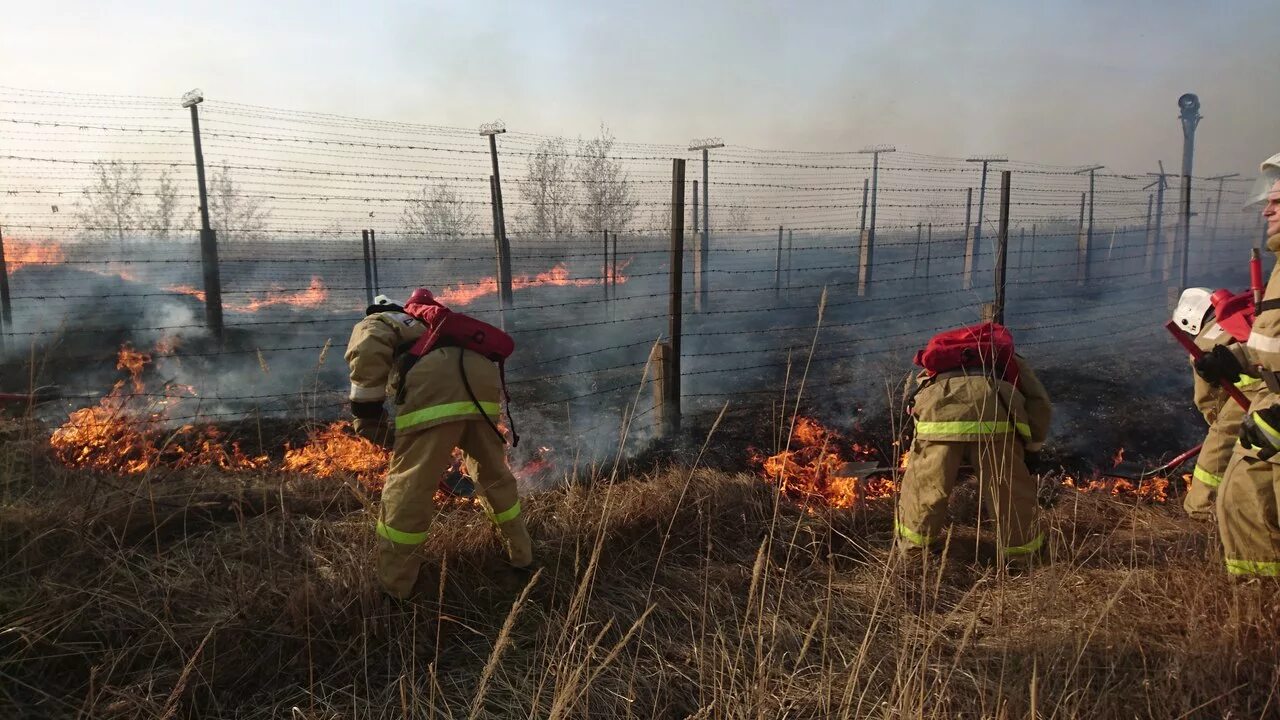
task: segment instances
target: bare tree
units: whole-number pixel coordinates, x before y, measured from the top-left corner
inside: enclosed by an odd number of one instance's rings
[[[606,229],[615,232],[625,232],[634,218],[638,204],[635,198],[627,175],[620,160],[609,156],[615,143],[615,139],[603,123],[598,137],[586,142],[579,140],[574,175],[582,193],[583,203],[579,211],[580,229],[590,232],[598,232]]]
[[[567,144],[562,137],[543,139],[529,160],[529,169],[527,177],[516,182],[523,200],[528,204],[528,210],[520,214],[518,221],[522,232],[556,238],[574,232],[573,202],[576,194]]]
[[[106,241],[116,240],[123,250],[126,244],[126,234],[132,235],[141,230],[142,200],[141,186],[142,176],[139,166],[118,160],[103,163],[94,163],[94,180],[82,192],[83,198],[75,215],[89,237],[100,237]]]
[[[228,167],[224,166],[214,169],[207,191],[211,226],[217,231],[220,242],[260,240],[265,236],[266,225],[271,212],[264,207],[263,198],[240,193]]]
[[[177,218],[179,195],[177,183],[173,180],[170,171],[166,169],[159,176],[156,187],[153,192],[154,202],[150,209],[143,210],[141,214],[142,226],[154,240],[168,240],[173,232],[190,228],[195,210],[191,208],[179,222]]]
[[[467,234],[474,226],[475,214],[446,183],[440,183],[433,188],[424,186],[418,194],[409,198],[402,214],[401,225],[402,231],[407,238],[434,241],[455,240]]]

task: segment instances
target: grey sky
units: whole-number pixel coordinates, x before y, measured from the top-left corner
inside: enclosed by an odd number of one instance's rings
[[[1174,99],[1184,91],[1198,92],[1204,105],[1196,173],[1255,172],[1259,159],[1280,150],[1280,98],[1273,72],[1280,67],[1274,0],[1126,2],[696,2],[283,2],[157,3],[119,0],[104,2],[6,2],[0,32],[0,86],[176,97],[197,85],[212,99],[465,127],[501,116],[513,130],[571,135],[590,134],[604,120],[625,141],[680,143],[697,136],[718,135],[737,145],[794,149],[856,149],[868,143],[896,143],[899,148],[944,155],[1001,152],[1017,159],[1058,164],[1105,163],[1119,171],[1147,170],[1159,159],[1176,168],[1181,142]]]

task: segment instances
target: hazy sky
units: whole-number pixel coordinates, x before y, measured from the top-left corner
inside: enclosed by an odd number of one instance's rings
[[[35,89],[174,96],[200,86],[209,98],[314,111],[468,127],[500,116],[515,131],[589,135],[603,120],[625,141],[682,143],[693,137],[719,135],[732,144],[769,148],[847,150],[878,142],[931,154],[1006,153],[1015,159],[1060,164],[1104,163],[1123,172],[1177,166],[1181,144],[1175,99],[1186,90],[1200,94],[1205,118],[1198,134],[1197,173],[1254,172],[1260,159],[1280,150],[1280,48],[1276,0],[1017,2],[879,0],[874,2],[470,2],[316,2],[223,0],[217,3],[5,1],[0,26],[0,85]]]

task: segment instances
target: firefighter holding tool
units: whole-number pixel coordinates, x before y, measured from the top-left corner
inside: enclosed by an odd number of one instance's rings
[[[984,323],[939,333],[915,356],[915,364],[923,368],[914,395],[915,436],[900,492],[895,522],[896,543],[899,554],[909,554],[934,544],[945,532],[948,499],[963,463],[974,465],[984,506],[995,519],[998,538],[998,559],[1014,564],[1026,564],[1041,551],[1045,539],[1038,522],[1037,484],[1027,467],[1045,444],[1052,410],[1048,394],[1026,361],[1015,354],[1009,329],[995,323]]]
[[[1197,372],[1208,381],[1218,382],[1246,372],[1262,378],[1256,399],[1242,421],[1239,442],[1233,453],[1218,492],[1217,517],[1227,573],[1238,578],[1280,577],[1280,406],[1280,273],[1274,267],[1258,307],[1253,326],[1243,349],[1216,347],[1213,353],[1196,362]],[[1249,207],[1260,203],[1266,224],[1267,249],[1280,255],[1280,153],[1262,163],[1261,175],[1247,201]]]
[[[417,289],[402,307],[380,295],[353,330],[345,356],[350,372],[350,399],[356,432],[375,442],[394,445],[376,528],[378,539],[377,574],[386,592],[399,599],[411,596],[423,559],[419,552],[436,512],[433,496],[456,447],[463,451],[466,466],[489,517],[504,537],[512,566],[522,568],[532,565],[532,544],[521,511],[516,480],[505,462],[505,438],[497,423],[505,387],[501,364],[515,347],[510,337],[498,329],[436,303],[428,289]],[[393,432],[384,404],[390,388],[396,411]]]
[[[1227,394],[1219,384],[1209,382],[1194,374],[1194,401],[1209,427],[1197,460],[1183,506],[1189,516],[1199,519],[1212,519],[1214,515],[1214,500],[1232,455],[1246,410]],[[1182,294],[1173,314],[1173,322],[1181,331],[1194,338],[1195,345],[1204,353],[1213,353],[1215,348],[1221,346],[1228,348],[1247,341],[1254,312],[1252,294],[1247,292],[1234,295],[1228,290],[1211,291],[1206,287],[1187,288]],[[1256,402],[1258,392],[1262,386],[1258,378],[1247,374],[1239,374],[1229,381],[1244,393],[1250,404]]]

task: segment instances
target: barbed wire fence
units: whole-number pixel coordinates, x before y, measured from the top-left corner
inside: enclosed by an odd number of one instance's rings
[[[335,416],[345,403],[341,346],[373,293],[401,298],[420,285],[432,288],[448,304],[509,328],[520,347],[508,370],[518,410],[565,435],[616,442],[617,418],[639,396],[644,416],[660,414],[645,384],[664,374],[647,367],[655,344],[669,341],[673,286],[682,302],[677,393],[687,412],[775,397],[817,332],[810,375],[817,388],[883,394],[876,378],[907,372],[911,353],[934,331],[977,320],[991,298],[999,220],[998,171],[986,180],[977,162],[905,152],[799,152],[726,145],[707,149],[619,141],[604,128],[592,138],[566,138],[507,131],[495,138],[503,203],[495,205],[490,141],[475,130],[337,116],[207,100],[198,107],[211,228],[216,232],[222,338],[211,338],[204,311],[207,295],[191,118],[173,99],[79,94],[0,88],[0,222],[6,367],[25,369],[21,382],[58,381],[70,407],[96,401],[96,388],[72,384],[111,374],[119,343],[179,345],[165,379],[192,386],[192,397],[166,416],[170,422],[292,415]],[[991,167],[1009,171],[1006,322],[1029,354],[1083,350],[1157,335],[1187,268],[1187,283],[1242,284],[1248,251],[1263,239],[1257,219],[1235,211],[1245,194],[1239,179],[1192,180],[1189,227],[1180,204],[1182,179],[1011,161]],[[673,159],[689,163],[683,194],[682,276],[672,284]]]

